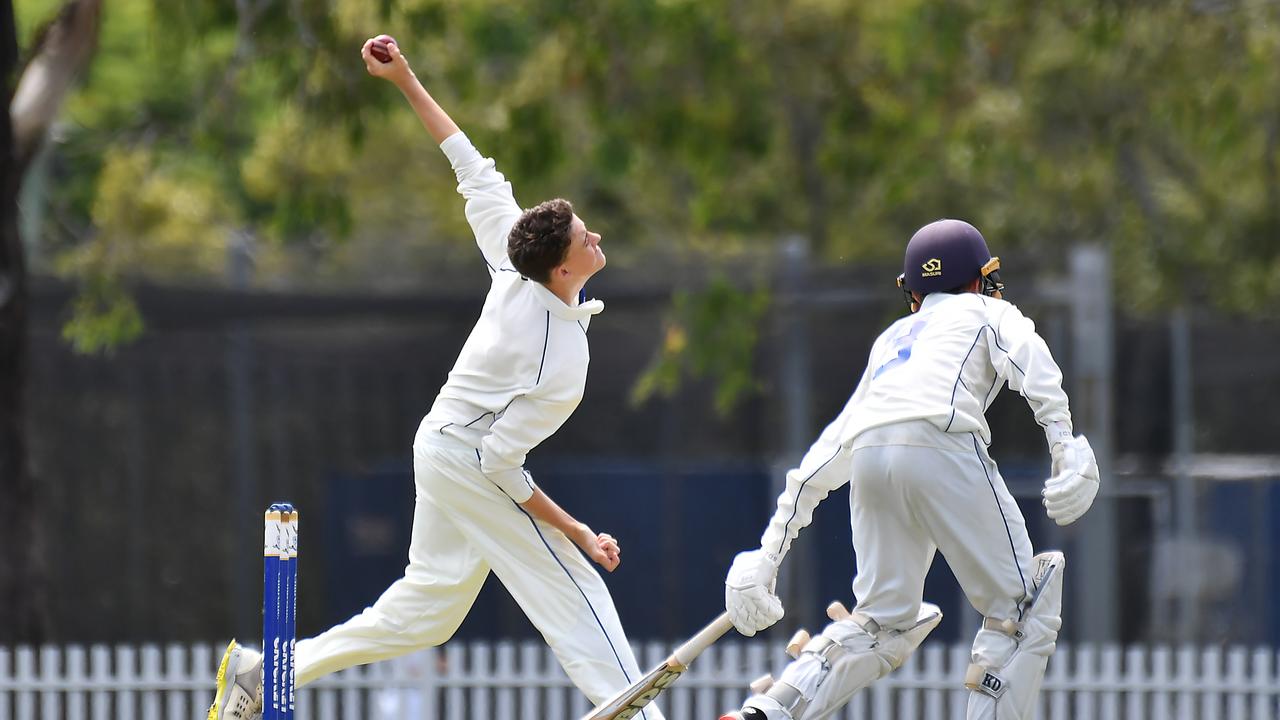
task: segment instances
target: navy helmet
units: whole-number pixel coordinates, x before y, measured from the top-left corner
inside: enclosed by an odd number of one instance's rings
[[[911,295],[912,290],[923,297],[935,292],[947,291],[962,287],[975,279],[981,278],[980,291],[987,296],[1000,297],[1004,287],[999,277],[999,259],[992,256],[981,233],[969,223],[954,219],[942,219],[921,227],[909,240],[904,259],[904,272],[898,278],[898,285],[906,294],[913,311],[918,309]]]

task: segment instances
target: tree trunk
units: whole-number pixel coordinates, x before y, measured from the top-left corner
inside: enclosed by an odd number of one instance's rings
[[[17,194],[20,173],[10,114],[0,111],[0,555],[0,619],[0,643],[37,642],[45,638],[48,630],[47,597],[48,579],[43,557],[34,480],[28,470],[26,453],[24,400],[27,348],[27,290],[24,251],[17,229]],[[0,74],[5,84],[5,99],[12,96],[17,60],[16,34],[12,1],[0,2]]]
[[[31,61],[18,73],[17,34],[12,0],[0,0],[0,81],[4,83],[5,112],[0,112],[0,643],[39,643],[50,637],[49,582],[44,532],[50,514],[41,510],[36,484],[27,463],[25,399],[28,344],[27,322],[28,310],[27,276],[23,245],[19,235],[17,199],[24,171],[38,149],[76,77],[84,69],[96,48],[102,0],[69,0],[33,45]]]

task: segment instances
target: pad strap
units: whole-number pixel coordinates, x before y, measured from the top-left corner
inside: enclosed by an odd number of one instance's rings
[[[995,699],[999,699],[1004,693],[1007,687],[1006,682],[1002,677],[988,668],[972,662],[967,669],[964,681],[965,687],[972,691],[983,693]],[[1021,624],[1011,619],[983,618],[982,629],[1000,633],[1009,637],[1019,643],[1024,637]]]
[[[989,669],[977,664],[970,664],[965,674],[964,686],[969,690],[983,693],[995,699],[999,699],[1007,689],[1007,685],[1004,679]]]
[[[855,611],[850,614],[849,619],[861,627],[866,632],[873,637],[878,636],[883,628],[877,622],[868,616],[860,612]]]
[[[808,707],[812,698],[805,698],[800,690],[786,682],[776,681],[765,694],[780,705],[793,718],[800,718]],[[823,675],[839,660],[849,652],[846,647],[824,635],[818,635],[805,644],[801,654],[812,654],[823,664]]]
[[[825,635],[820,635],[813,638],[804,647],[802,652],[814,654],[828,667],[847,652],[846,648]]]
[[[778,703],[791,718],[800,718],[808,706],[810,701],[804,698],[800,690],[785,682],[775,682],[769,689],[766,696]]]
[[[999,632],[1008,636],[1016,640],[1021,640],[1024,636],[1021,623],[1008,619],[984,618],[982,625],[983,629]]]

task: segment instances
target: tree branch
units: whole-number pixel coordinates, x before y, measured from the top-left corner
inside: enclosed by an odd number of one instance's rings
[[[42,30],[35,43],[30,60],[22,71],[10,104],[13,132],[15,166],[19,179],[43,142],[69,91],[96,51],[101,12],[102,0],[69,0],[51,23]]]
[[[223,118],[233,114],[233,107],[238,95],[237,82],[240,74],[256,50],[255,36],[259,21],[275,0],[236,0],[237,21],[236,26],[236,44],[228,63],[207,106],[210,112],[202,113],[202,117]]]

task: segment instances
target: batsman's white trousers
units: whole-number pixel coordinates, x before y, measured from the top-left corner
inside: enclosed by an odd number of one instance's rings
[[[887,628],[904,628],[914,623],[921,604],[924,581],[936,551],[941,551],[971,605],[986,618],[1021,620],[1022,606],[1032,591],[1032,548],[1023,516],[983,444],[972,434],[946,434],[928,422],[916,421],[873,428],[860,434],[852,443],[851,525],[858,570],[852,586],[859,610]]]
[[[564,534],[543,522],[536,521],[480,472],[477,451],[445,437],[437,439],[419,437],[414,448],[416,503],[412,538],[406,572],[366,611],[314,638],[300,641],[296,646],[297,684],[304,685],[322,676],[352,666],[392,658],[427,647],[441,645],[451,637],[466,616],[490,570],[495,573],[550,646],[571,680],[594,704],[603,701],[641,676],[609,593],[600,575]],[[646,720],[661,720],[661,714],[651,706],[645,710]]]

